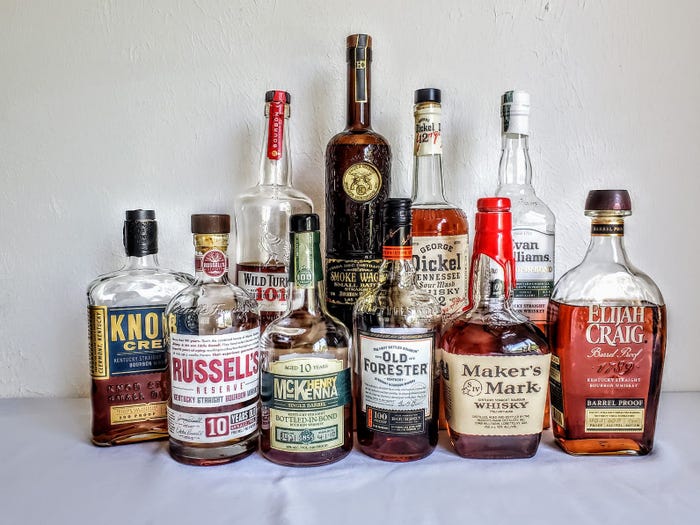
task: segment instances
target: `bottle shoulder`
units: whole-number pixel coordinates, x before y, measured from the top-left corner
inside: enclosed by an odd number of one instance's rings
[[[221,283],[207,283],[196,282],[183,289],[171,299],[165,313],[176,313],[183,311],[202,308],[211,313],[224,310],[253,313],[258,314],[258,305],[254,298],[247,292],[241,288],[229,282]]]
[[[502,185],[496,190],[496,195],[502,197],[508,197],[511,201],[511,210],[514,225],[522,223],[537,224],[551,224],[553,228],[555,221],[555,217],[552,211],[549,207],[535,192],[532,186],[524,185]]]
[[[350,345],[350,335],[348,329],[337,319],[326,313],[313,314],[306,310],[301,309],[288,312],[268,325],[261,339],[261,347],[265,349],[295,349],[306,348],[309,353],[321,353],[326,352],[328,348],[340,349],[344,348],[347,352]]]
[[[417,204],[412,206],[413,237],[456,235],[467,235],[469,231],[468,219],[466,213],[459,208],[448,203],[441,204],[443,205]]]
[[[244,193],[238,196],[235,202],[235,210],[239,216],[253,209],[265,208],[266,210],[273,209],[278,209],[281,211],[295,213],[311,213],[313,210],[313,202],[307,195],[291,186],[265,185],[259,185],[249,189]]]
[[[353,317],[360,317],[364,315],[389,319],[393,319],[402,326],[438,326],[441,322],[441,308],[437,299],[432,295],[413,283],[407,286],[397,286],[387,283],[383,283],[363,294],[357,301],[353,310]]]
[[[371,129],[366,128],[364,129],[347,129],[340,132],[333,136],[329,141],[327,147],[327,151],[335,147],[342,146],[370,145],[385,146],[386,148],[390,148],[388,141],[380,134]]]
[[[142,268],[138,269],[123,269],[101,275],[89,284],[87,289],[88,305],[116,306],[136,306],[152,304],[166,304],[179,292],[195,281],[191,275],[162,268]]]

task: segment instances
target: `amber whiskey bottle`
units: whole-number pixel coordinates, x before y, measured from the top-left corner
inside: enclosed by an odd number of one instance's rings
[[[372,42],[370,35],[356,34],[347,37],[347,125],[344,131],[334,136],[328,143],[325,156],[326,164],[326,295],[329,312],[349,327],[352,322],[352,308],[361,294],[376,284],[381,257],[380,219],[381,207],[390,192],[391,151],[387,141],[371,128],[370,110]]]

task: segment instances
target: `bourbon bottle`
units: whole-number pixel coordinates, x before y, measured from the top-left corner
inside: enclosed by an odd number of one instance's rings
[[[629,262],[624,245],[624,218],[631,214],[631,200],[627,190],[595,190],[588,193],[584,213],[591,218],[591,241],[583,261],[564,275],[555,286],[548,310],[549,338],[552,351],[551,385],[553,433],[558,444],[569,454],[620,454],[643,455],[652,451],[666,345],[666,309],[662,295],[653,281]]]
[[[349,327],[352,323],[352,309],[360,295],[375,285],[381,260],[381,242],[380,219],[381,207],[390,190],[391,153],[387,141],[371,128],[370,108],[372,45],[372,38],[364,33],[347,37],[347,128],[329,141],[326,151],[326,296],[329,312]]]
[[[525,317],[514,311],[511,306],[514,282],[514,267],[511,228],[510,202],[508,198],[493,197],[478,199],[469,288],[471,300],[468,312],[447,322],[442,333],[442,359],[448,433],[456,452],[462,457],[490,459],[521,458],[531,457],[536,453],[542,433],[550,357],[544,334]]]
[[[306,195],[292,187],[289,120],[291,96],[286,91],[267,91],[265,98],[265,128],[260,165],[260,176],[258,184],[238,197],[235,204],[236,242],[236,261],[235,280],[239,286],[254,296],[259,306],[262,330],[273,320],[281,316],[287,309],[287,277],[290,253],[289,234],[289,220],[292,214],[312,212],[312,202]]]
[[[383,260],[379,272],[379,284],[359,299],[354,310],[354,361],[353,384],[356,413],[357,436],[360,449],[373,458],[389,461],[405,462],[423,458],[432,452],[438,441],[438,402],[439,368],[437,354],[437,345],[441,321],[441,309],[435,297],[421,289],[417,283],[412,261],[410,199],[389,199],[385,202],[383,214]]]

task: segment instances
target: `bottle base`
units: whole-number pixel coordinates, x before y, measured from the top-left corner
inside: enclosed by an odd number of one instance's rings
[[[460,434],[450,430],[450,437],[454,450],[459,456],[472,459],[524,459],[532,457],[536,454],[541,438],[541,433],[529,435],[503,436],[481,436]]]
[[[135,443],[158,440],[163,440],[168,438],[168,434],[167,430],[162,430],[158,431],[146,431],[134,434],[131,433],[127,434],[122,433],[114,434],[110,434],[92,435],[91,440],[92,444],[99,447],[106,447],[124,445]]]
[[[568,439],[555,436],[555,440],[561,449],[571,455],[622,455],[641,456],[649,454],[652,450],[652,444],[645,445],[634,440],[626,438],[574,439]]]
[[[310,467],[327,465],[335,463],[343,459],[349,454],[350,450],[337,450],[318,453],[298,453],[270,450],[266,451],[261,451],[261,455],[267,460],[279,465],[293,467]]]
[[[399,462],[403,463],[420,460],[430,455],[434,450],[437,443],[437,438],[434,443],[429,441],[425,438],[421,439],[420,443],[405,437],[385,436],[375,433],[370,443],[364,443],[360,440],[359,445],[359,449],[366,455],[372,458],[388,462]]]
[[[196,444],[198,445],[184,443],[176,440],[170,439],[169,450],[171,457],[177,461],[184,464],[196,466],[211,466],[225,464],[237,461],[248,456],[257,450],[258,439],[257,434],[244,440],[226,445],[216,444],[212,445]]]

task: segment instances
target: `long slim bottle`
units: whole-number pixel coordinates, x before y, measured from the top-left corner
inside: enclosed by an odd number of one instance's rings
[[[401,462],[416,460],[429,455],[437,444],[438,434],[439,369],[437,353],[439,332],[441,324],[441,310],[436,298],[421,289],[417,283],[412,261],[410,199],[388,199],[384,205],[383,218],[383,260],[379,272],[379,284],[359,299],[354,309],[354,362],[353,385],[356,410],[357,435],[360,448],[364,453],[376,459]]]
[[[236,262],[235,279],[237,284],[256,298],[259,305],[262,331],[270,322],[283,314],[287,307],[287,279],[290,251],[288,226],[291,215],[299,213],[311,213],[313,205],[309,197],[292,187],[292,175],[290,145],[290,129],[289,125],[291,96],[286,91],[267,91],[265,98],[265,128],[260,165],[260,176],[258,184],[238,197],[235,204],[236,242]]]
[[[467,215],[462,210],[448,202],[444,195],[442,164],[442,147],[441,90],[433,88],[416,90],[414,111],[415,121],[414,162],[412,206],[413,257],[417,280],[423,288],[437,298],[446,317],[455,314],[465,306],[469,271],[469,244]]]
[[[550,356],[544,334],[532,323],[511,308],[514,274],[510,205],[508,198],[493,197],[478,199],[469,289],[471,298],[469,311],[446,323],[441,337],[443,373],[448,431],[455,450],[461,456],[471,458],[498,459],[531,457],[536,453],[541,437],[550,363]]]
[[[375,285],[381,260],[381,240],[380,221],[381,207],[390,192],[391,152],[387,141],[372,129],[370,108],[372,47],[372,38],[364,33],[347,37],[347,125],[344,131],[334,136],[326,147],[326,295],[329,312],[350,327],[353,307],[360,295]]]
[[[230,216],[221,214],[197,214],[191,216],[191,228],[194,235],[196,281],[173,298],[166,309],[169,371],[171,394],[168,403],[168,425],[171,456],[180,462],[195,465],[216,465],[241,459],[257,449],[258,437],[259,371],[259,316],[256,302],[248,293],[228,281],[229,259],[227,253],[230,228]]]
[[[310,466],[331,463],[345,457],[353,447],[352,402],[350,371],[350,336],[348,330],[340,321],[328,314],[325,304],[320,246],[320,222],[317,214],[298,214],[291,217],[290,227],[291,257],[289,276],[290,284],[290,302],[287,312],[268,326],[261,338],[262,406],[261,450],[264,457],[276,463],[293,466]]]
[[[629,262],[624,245],[624,218],[632,213],[631,198],[626,190],[595,190],[588,193],[584,213],[591,218],[591,240],[583,261],[565,274],[556,284],[549,307],[548,317],[550,328],[549,338],[553,356],[551,378],[553,433],[559,445],[569,454],[621,454],[644,455],[652,451],[666,345],[666,307],[661,293],[653,281]]]

